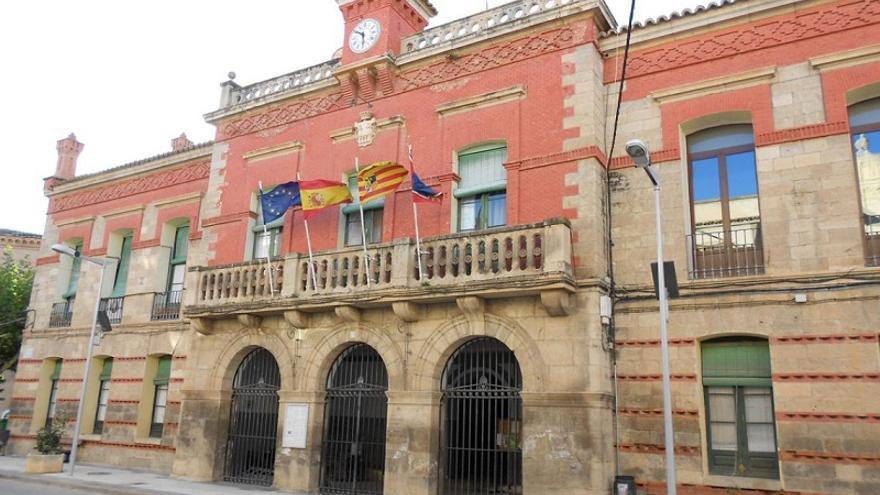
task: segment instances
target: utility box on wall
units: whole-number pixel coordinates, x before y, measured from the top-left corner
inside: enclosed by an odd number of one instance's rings
[[[614,483],[614,488],[613,495],[637,495],[635,482],[634,477],[630,476],[616,476]]]

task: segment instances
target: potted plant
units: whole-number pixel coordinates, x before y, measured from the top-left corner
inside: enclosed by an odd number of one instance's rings
[[[36,437],[36,449],[38,453],[29,453],[26,459],[25,472],[34,474],[51,473],[60,473],[63,469],[64,457],[61,442],[66,429],[67,421],[66,417],[56,416],[50,425],[43,428],[38,431]]]

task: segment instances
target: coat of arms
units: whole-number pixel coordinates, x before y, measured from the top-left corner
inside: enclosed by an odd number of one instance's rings
[[[361,120],[354,125],[355,135],[359,146],[363,148],[372,144],[377,134],[378,126],[377,121],[371,111],[365,111],[361,113]]]

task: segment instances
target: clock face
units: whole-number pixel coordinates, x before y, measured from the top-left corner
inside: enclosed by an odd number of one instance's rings
[[[381,26],[379,22],[374,19],[364,19],[356,25],[351,34],[349,40],[349,45],[351,50],[356,53],[364,53],[373,47],[379,39],[381,32]]]

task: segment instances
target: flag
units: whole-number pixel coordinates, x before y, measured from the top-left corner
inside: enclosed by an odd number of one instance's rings
[[[444,193],[435,191],[424,183],[414,170],[414,163],[411,146],[409,152],[409,162],[412,186],[413,200],[416,203],[432,203],[439,202],[443,194]]]
[[[300,181],[300,188],[302,204],[305,218],[308,219],[321,210],[327,207],[344,203],[351,203],[353,199],[347,185],[340,182],[325,180],[312,180],[308,181]]]
[[[406,177],[408,172],[404,166],[391,162],[380,162],[371,165],[361,170],[358,174],[358,185],[360,202],[365,203],[369,201],[383,196],[394,191],[403,181]]]
[[[443,194],[444,193],[435,191],[424,183],[416,173],[412,171],[412,185],[413,201],[417,203],[434,203],[439,202]]]
[[[263,225],[267,225],[273,221],[283,216],[288,209],[294,206],[301,205],[300,187],[298,182],[289,182],[277,186],[267,193],[263,193],[262,188],[260,197],[263,219]]]

